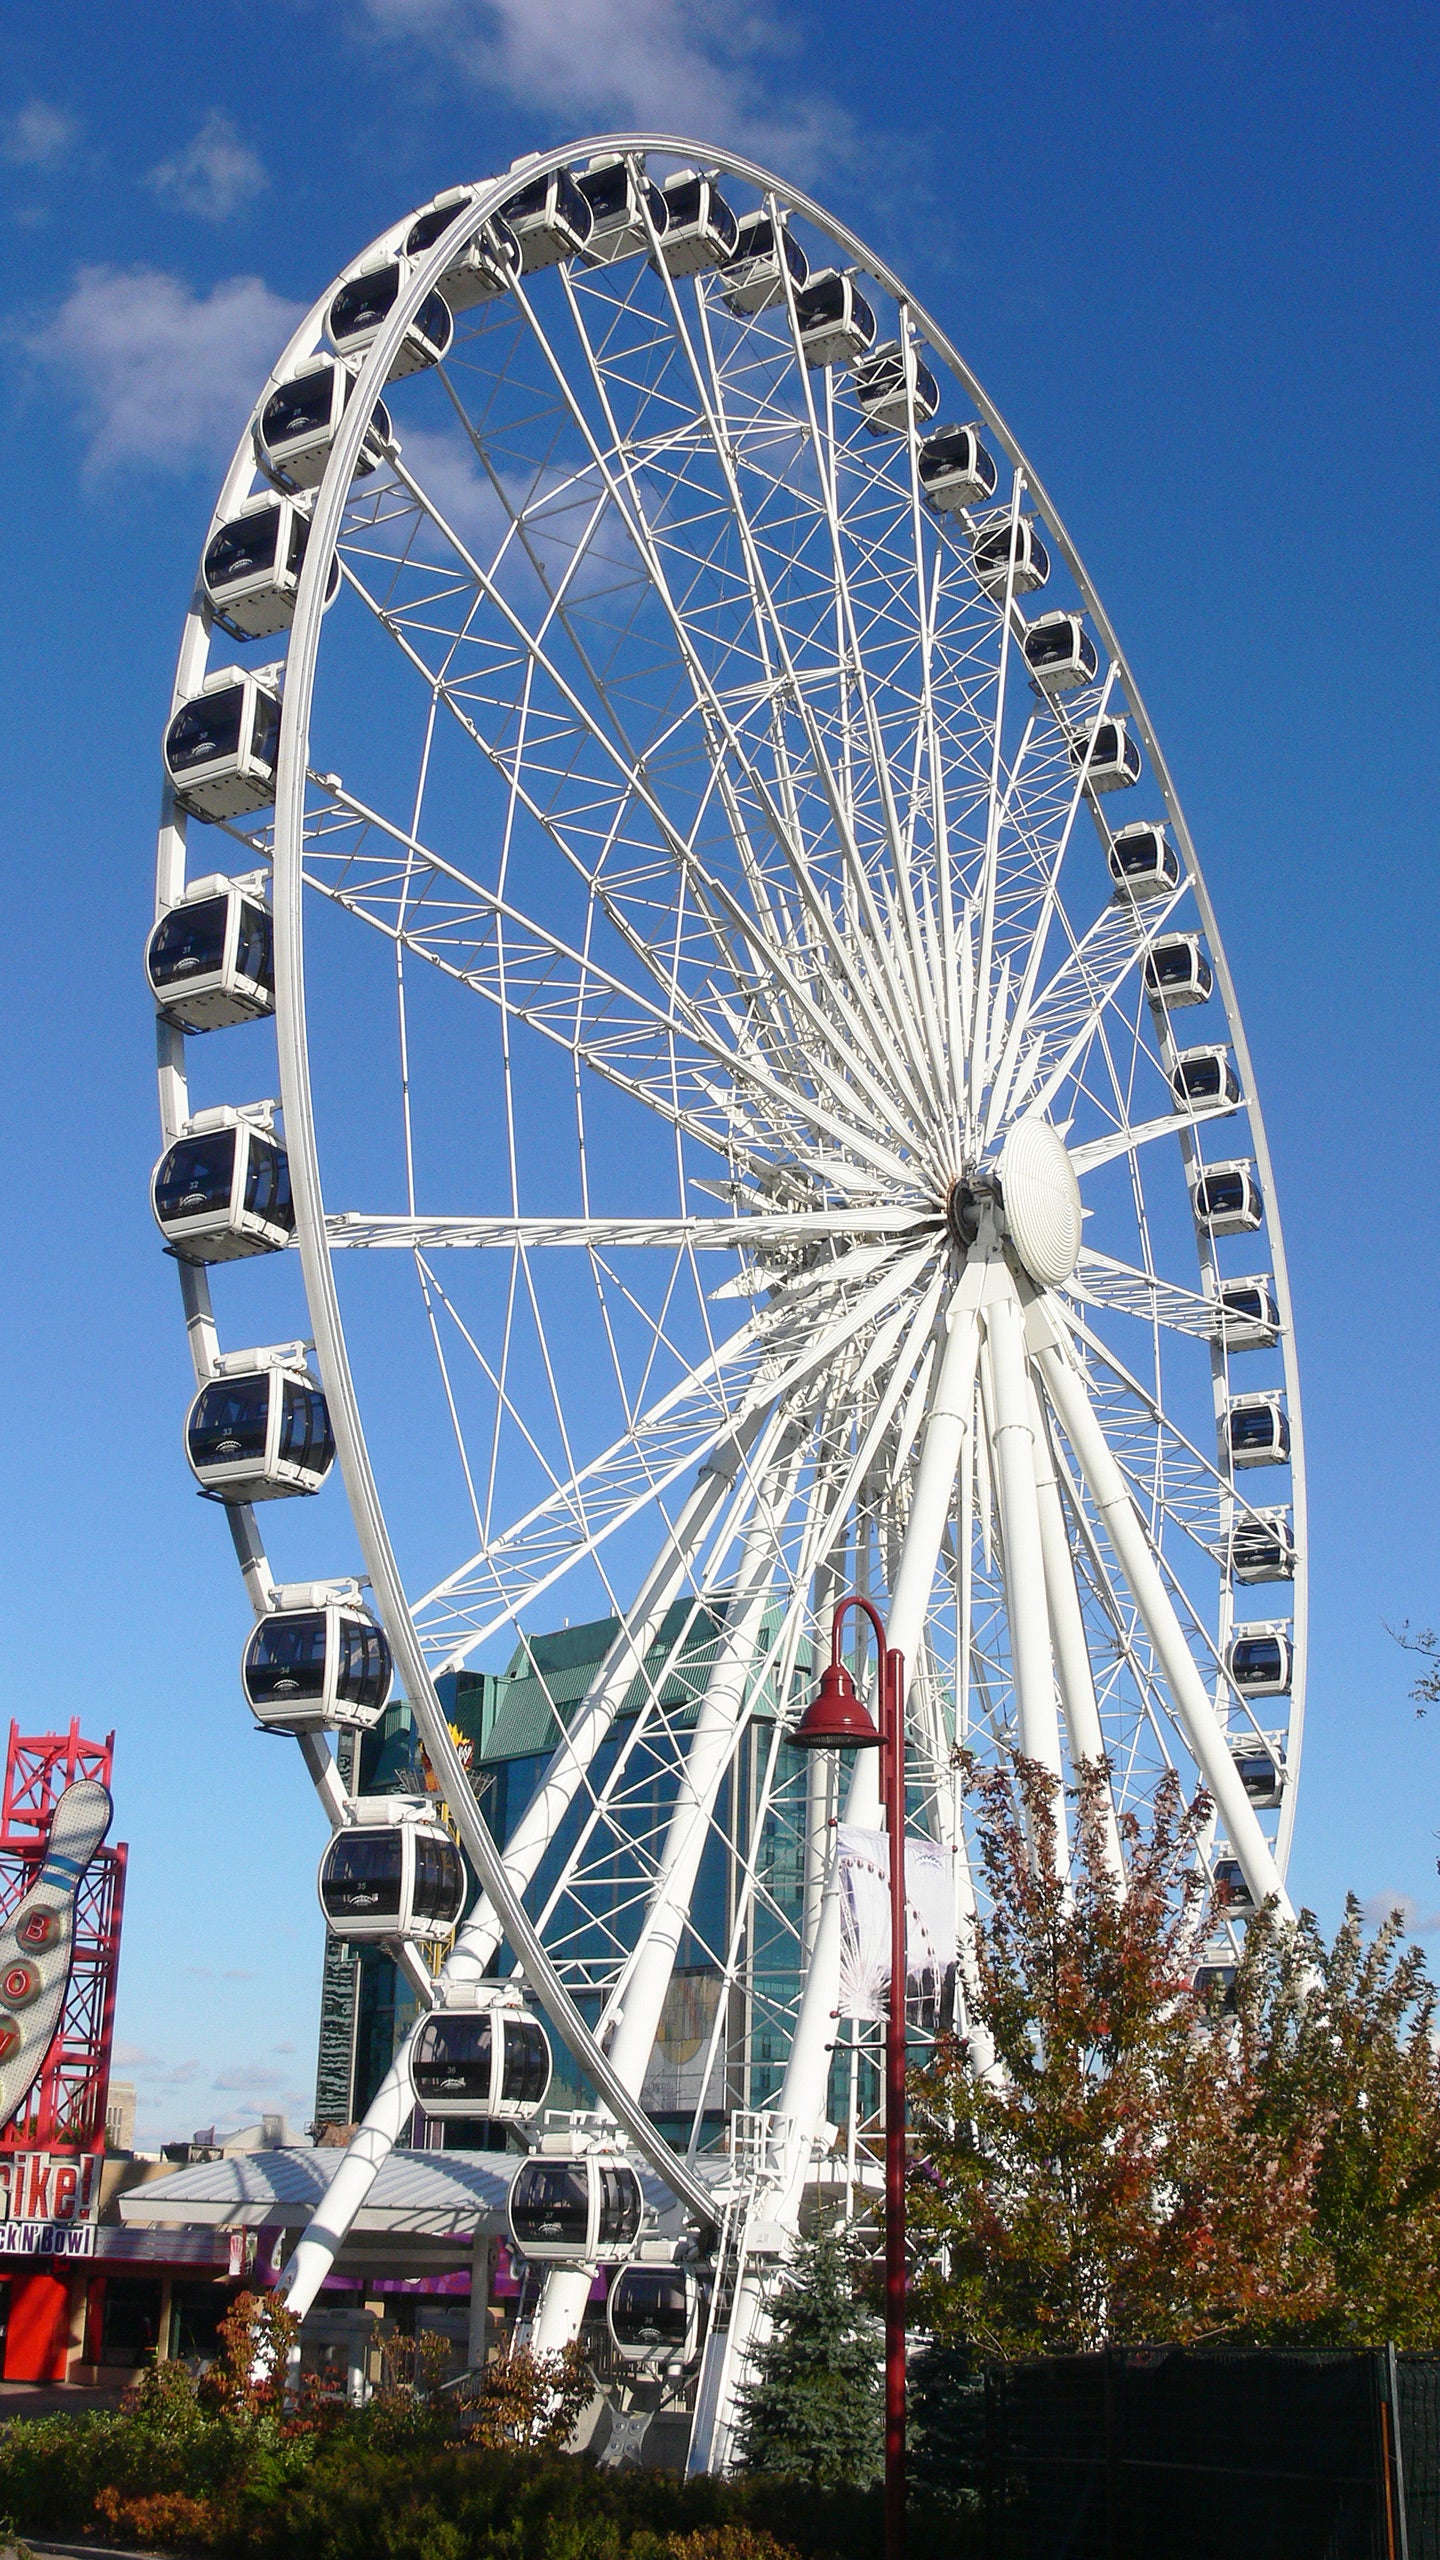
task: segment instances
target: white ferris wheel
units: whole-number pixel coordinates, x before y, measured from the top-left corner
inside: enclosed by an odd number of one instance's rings
[[[940,328],[882,262],[816,204],[746,160],[653,134],[541,153],[401,218],[322,293],[277,362],[219,492],[177,666],[149,972],[160,1015],[159,1223],[176,1258],[197,1382],[187,1453],[227,1512],[256,1618],[243,1678],[257,1720],[296,1735],[334,1830],[321,1882],[331,1928],[396,1950],[421,2013],[289,2277],[300,2307],[413,2105],[520,2124],[531,2147],[511,2219],[545,2278],[532,2333],[546,2347],[576,2331],[597,2263],[635,2258],[663,2187],[728,2265],[728,2322],[711,2321],[692,2461],[722,2462],[745,2349],[808,2193],[864,2190],[878,2028],[841,2014],[844,1841],[880,1821],[869,1754],[838,1776],[788,1747],[840,1592],[872,1594],[906,1660],[909,1822],[936,1854],[957,1930],[972,1896],[954,1745],[1069,1768],[1105,1753],[1116,1812],[1144,1808],[1167,1768],[1210,1792],[1215,1963],[1250,1910],[1283,1887],[1301,1748],[1305,1553],[1300,1416],[1283,1248],[1250,1060],[1211,905],[1162,754],[1106,616],[1033,469]],[[501,1824],[457,1750],[445,1675],[521,1663],[546,1696],[550,1738]],[[396,1678],[440,1795],[348,1796],[328,1737],[373,1724]],[[338,1460],[359,1554],[316,1559],[304,1500],[257,1505],[317,1490]],[[690,2005],[689,2063],[660,2131],[646,2073],[680,1985]],[[579,1695],[534,1639],[608,1621]],[[669,2294],[672,2363],[701,2353],[694,2277]],[[569,2055],[575,2108],[548,2110],[541,2013]],[[481,1891],[452,1944],[465,1893],[458,1837]]]

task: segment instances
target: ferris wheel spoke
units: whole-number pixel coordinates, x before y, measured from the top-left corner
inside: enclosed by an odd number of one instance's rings
[[[1126,1466],[1136,1498],[1156,1529],[1167,1518],[1212,1559],[1218,1554],[1227,1509],[1259,1517],[1232,1479],[1181,1431],[1154,1394],[1072,1307],[1055,1304],[1051,1320],[1065,1328],[1074,1345],[1106,1374],[1126,1406],[1117,1408],[1110,1427],[1112,1439],[1118,1443],[1117,1462]],[[1146,1487],[1143,1472],[1146,1462],[1163,1472]]]
[[[716,1800],[738,1743],[753,1678],[760,1626],[778,1564],[772,1517],[758,1508],[737,1572],[720,1645],[684,1756],[676,1798],[659,1852],[652,1891],[628,1961],[606,2004],[596,2033],[612,2028],[610,2048],[613,2067],[637,2092],[649,2061],[694,1892]],[[800,1457],[796,1450],[782,1467],[773,1495],[774,1515],[783,1518],[790,1508]]]
[[[885,978],[893,1032],[905,1042],[914,1089],[932,1104],[943,1087],[936,1065],[910,1037],[914,1006],[901,1000],[904,990],[854,833],[853,794],[841,790],[832,760],[826,755],[811,701],[812,688],[795,661],[783,617],[778,612],[763,565],[761,540],[751,521],[734,455],[748,450],[747,422],[728,417],[725,373],[716,358],[705,298],[698,303],[703,362],[672,293],[676,329],[681,335],[735,523],[740,530],[756,629],[784,675],[786,696],[798,705],[811,766],[819,780],[831,823],[839,829],[841,845],[869,932],[868,950]],[[903,864],[904,850],[877,729],[868,702],[863,660],[846,586],[843,556],[834,528],[833,486],[822,459],[819,476],[832,536],[832,574],[839,624],[837,668],[848,667],[840,686],[853,685],[863,698],[866,759],[879,797],[893,866]],[[778,757],[784,759],[783,726],[777,722],[772,732]],[[794,767],[785,759],[781,767],[793,790]],[[807,384],[808,413],[814,433],[813,399]]]
[[[1193,1106],[1154,1117],[1136,1125],[1119,1127],[1094,1140],[1079,1142],[1070,1149],[1070,1160],[1078,1177],[1126,1154],[1133,1154],[1159,1139],[1188,1134],[1210,1121],[1231,1117],[1238,1106],[1223,1101],[1211,1108]]]
[[[619,1611],[618,1629],[592,1682],[570,1719],[559,1718],[560,1736],[551,1758],[505,1844],[504,1860],[517,1892],[526,1892],[578,1793],[589,1785],[589,1771],[643,1670],[662,1626],[679,1597],[723,1503],[731,1498],[739,1474],[742,1500],[765,1467],[773,1441],[788,1425],[788,1416],[780,1409],[753,1418],[723,1462],[702,1468],[632,1605]],[[480,1925],[487,1961],[504,1933],[489,1897]],[[731,1538],[722,1532],[719,1551],[727,1553]]]
[[[1065,1285],[1065,1294],[1086,1306],[1125,1313],[1148,1324],[1208,1341],[1215,1339],[1218,1319],[1215,1299],[1164,1280],[1155,1273],[1082,1246],[1074,1273]]]
[[[513,1248],[522,1250],[572,1248],[603,1252],[643,1246],[675,1251],[763,1253],[783,1246],[864,1237],[908,1239],[941,1231],[937,1212],[900,1206],[858,1207],[804,1212],[762,1211],[728,1218],[634,1219],[594,1217],[578,1219],[429,1217],[343,1212],[326,1217],[326,1234],[335,1249]]]
[[[1034,1000],[1028,1025],[1030,1047],[1018,1060],[1009,1098],[1009,1115],[1046,1113],[1094,1036],[1095,1027],[1138,975],[1161,926],[1167,921],[1186,884],[1182,883],[1170,899],[1156,900],[1142,922],[1128,905],[1113,904],[1102,911]]]
[[[771,1327],[754,1318],[737,1329],[707,1363],[665,1393],[573,1481],[558,1484],[542,1501],[411,1604],[412,1614],[432,1655],[445,1646],[444,1625],[461,1634],[462,1651],[439,1662],[440,1669],[456,1668],[485,1636],[510,1622],[533,1588],[543,1588],[590,1548],[576,1543],[584,1518],[613,1527],[668,1491],[685,1471],[739,1440],[775,1400],[760,1383],[771,1353]],[[503,1603],[494,1619],[482,1624],[480,1615],[492,1598]]]
[[[661,1877],[662,1860],[650,1860],[642,1843],[637,1848],[633,1823],[624,1821],[628,1793],[649,1809],[655,1789],[651,1766],[666,1729],[659,1698],[674,1676],[687,1631],[683,1627],[676,1632],[667,1657],[647,1675],[644,1694],[624,1742],[598,1790],[589,1787],[590,1806],[563,1873],[552,1888],[536,1925],[548,1934],[558,1929],[562,1912],[574,1907],[574,1928],[582,1945],[588,1923],[585,1887],[590,1868],[604,1876],[618,1840],[642,1859],[650,1886]],[[783,1528],[799,1447],[784,1459],[784,1442],[795,1435],[793,1423],[786,1423],[770,1442],[782,1455],[769,1481],[760,1485],[750,1521],[751,1542],[762,1520],[770,1526],[775,1567],[782,1570],[783,1539],[773,1533]],[[696,1585],[696,1607],[722,1599],[728,1636],[733,1595],[724,1592],[724,1574],[735,1537],[746,1527],[745,1514],[737,1502]],[[686,1753],[683,1735],[672,1737],[672,1763],[683,1789]],[[785,1627],[793,1614],[798,1578],[791,1576],[789,1609],[775,1651],[783,1656]],[[785,1692],[772,1680],[768,1684],[777,1700]],[[639,1780],[631,1779],[632,1764],[639,1764]],[[707,1693],[717,1674],[713,1667],[707,1680]],[[608,1984],[613,1997],[616,1975]]]
[[[1117,671],[1113,662],[1108,668],[1081,764],[1076,773],[1058,838],[1044,867],[1044,887],[1037,913],[1030,928],[1030,946],[1025,968],[1015,995],[1002,1045],[992,1073],[985,1122],[986,1143],[992,1139],[1003,1118],[1011,1085],[1028,1029],[1038,981],[1049,944],[1050,927],[1058,903],[1061,874],[1079,810],[1083,807],[1095,737],[1109,702]]]
[[[335,903],[488,1000],[525,1027],[583,1058],[585,1065],[713,1146],[723,1141],[730,1088],[746,1098],[761,1119],[772,1118],[782,1145],[827,1140],[891,1183],[913,1179],[903,1158],[872,1135],[874,1119],[857,1108],[856,1097],[824,1056],[807,1061],[832,1099],[829,1103],[772,1071],[753,1049],[738,1053],[719,1034],[728,1027],[722,1000],[710,1004],[720,1029],[670,981],[671,1014],[508,900],[470,880],[429,846],[416,846],[401,828],[348,793],[335,776],[321,776],[334,807],[345,811],[352,825],[392,838],[405,849],[406,863],[382,856],[364,871],[357,851],[312,828],[306,881]],[[454,901],[415,898],[412,855],[464,893]],[[397,883],[404,881],[409,920],[399,918]],[[499,936],[507,925],[518,939],[503,953]],[[717,1096],[713,1078],[717,1070],[731,1081]],[[316,867],[322,859],[334,867],[333,880]],[[674,1101],[677,1092],[691,1096],[689,1106]]]
[[[612,408],[606,364],[589,337],[575,286],[566,281],[573,319],[604,409],[608,435],[624,476],[629,521],[646,545],[651,571],[700,703],[721,748],[740,770],[806,908],[858,1005],[881,1055],[891,1054],[897,1033],[905,1040],[903,1009],[888,1016],[878,1008],[845,938],[836,934],[826,901],[817,892],[804,850],[793,772],[778,721],[772,729],[780,788],[778,799],[745,748],[674,598],[636,486],[629,445]],[[827,754],[806,686],[795,666],[784,627],[766,582],[728,445],[708,396],[703,368],[696,355],[671,282],[667,280],[672,322],[687,357],[691,378],[701,394],[705,427],[724,481],[732,519],[741,541],[749,599],[767,685],[779,677],[798,717],[809,760],[841,852],[845,876],[859,900],[869,928],[868,957],[886,967],[883,938],[878,932],[871,885],[856,844],[848,805]],[[909,1087],[910,1108],[923,1120],[933,1101],[923,1078]],[[589,439],[598,468],[607,469],[598,441]]]
[[[899,895],[905,923],[901,937],[888,930],[895,916],[877,916],[867,870],[856,847],[856,867],[874,948],[883,956],[896,955],[888,971],[895,1022],[904,1027],[912,1079],[937,1103],[949,1087],[948,1066],[934,1034],[933,1018],[921,995],[908,853],[890,782],[889,766],[877,719],[849,583],[836,493],[834,432],[820,433],[812,389],[806,381],[805,412],[830,546],[831,585],[836,626],[837,673],[842,666],[841,704],[852,689],[860,705],[863,754],[874,782],[893,886]],[[728,458],[736,442],[727,413],[724,373],[716,358],[704,297],[699,304],[701,334],[706,354],[706,416],[731,479],[732,504],[739,513],[744,507],[738,476]],[[760,563],[758,543],[751,532],[756,594],[778,632],[779,626]],[[927,1037],[919,1041],[910,1033],[918,999],[919,1017]],[[781,638],[784,662],[793,679],[793,656]],[[911,1002],[897,1001],[903,990],[898,982],[907,979]],[[853,810],[853,792],[846,795],[847,811]],[[795,325],[792,293],[789,320]]]
[[[798,1311],[776,1323],[758,1320],[740,1329],[709,1362],[675,1387],[611,1449],[410,1605],[418,1631],[439,1668],[454,1667],[653,1501],[746,1420],[755,1404],[767,1407],[796,1391],[919,1279],[935,1249],[929,1246],[898,1255],[881,1278],[820,1318]]]
[[[933,1294],[912,1320],[908,1348],[893,1364],[889,1388],[881,1399],[868,1444],[859,1451],[840,1486],[818,1474],[812,1487],[800,1549],[790,1580],[790,1598],[773,1648],[780,1661],[772,1687],[776,1700],[788,1695],[796,1645],[809,1616],[805,1596],[817,1556],[831,1546],[838,1526],[848,1515],[857,1483],[873,1459],[874,1449],[905,1386],[917,1346],[929,1333],[933,1318]],[[596,1825],[610,1812],[623,1775],[623,1755],[605,1786],[575,1852],[574,1870],[566,1885],[555,1889],[539,1925],[553,1929],[557,1908],[565,1892],[584,1911],[582,1858]],[[646,1712],[643,1708],[626,1748],[627,1754],[640,1747]],[[659,1682],[651,1682],[651,1714]]]

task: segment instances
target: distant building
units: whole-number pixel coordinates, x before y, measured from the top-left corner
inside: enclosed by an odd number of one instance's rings
[[[105,2119],[106,2150],[112,2153],[128,2153],[133,2151],[137,2094],[134,2085],[113,2080],[109,2083]]]

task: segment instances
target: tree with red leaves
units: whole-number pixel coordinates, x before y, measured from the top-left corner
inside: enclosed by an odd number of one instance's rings
[[[915,2168],[908,2207],[917,2245],[915,2320],[980,2357],[1005,2359],[1122,2344],[1264,2332],[1317,2319],[1332,2299],[1332,2273],[1315,2231],[1313,2188],[1329,2116],[1300,2104],[1266,2104],[1267,2004],[1248,1994],[1226,2018],[1194,1988],[1203,1883],[1192,1854],[1210,1809],[1203,1796],[1186,1808],[1173,1776],[1158,1788],[1149,1829],[1122,1817],[1126,1878],[1117,1881],[1108,1855],[1105,1771],[1082,1769],[1072,1804],[1073,1857],[1061,1852],[1056,1781],[1041,1764],[1017,1759],[1010,1775],[966,1760],[989,1916],[976,1925],[969,1954],[974,2018],[994,2052],[993,2066],[977,2073],[964,2037],[946,2040],[913,2085]]]

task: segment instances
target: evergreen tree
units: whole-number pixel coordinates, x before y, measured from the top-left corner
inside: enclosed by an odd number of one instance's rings
[[[879,2326],[857,2300],[844,2250],[836,2236],[824,2235],[801,2242],[774,2307],[771,2334],[754,2358],[754,2378],[746,2388],[740,2428],[740,2457],[742,2468],[824,2488],[867,2485],[880,2474],[883,2456],[883,2362]]]
[[[985,2375],[966,2346],[929,2338],[911,2358],[908,2374],[907,2470],[911,2490],[934,2505],[971,2514],[977,2513],[984,2489],[985,2429]]]

